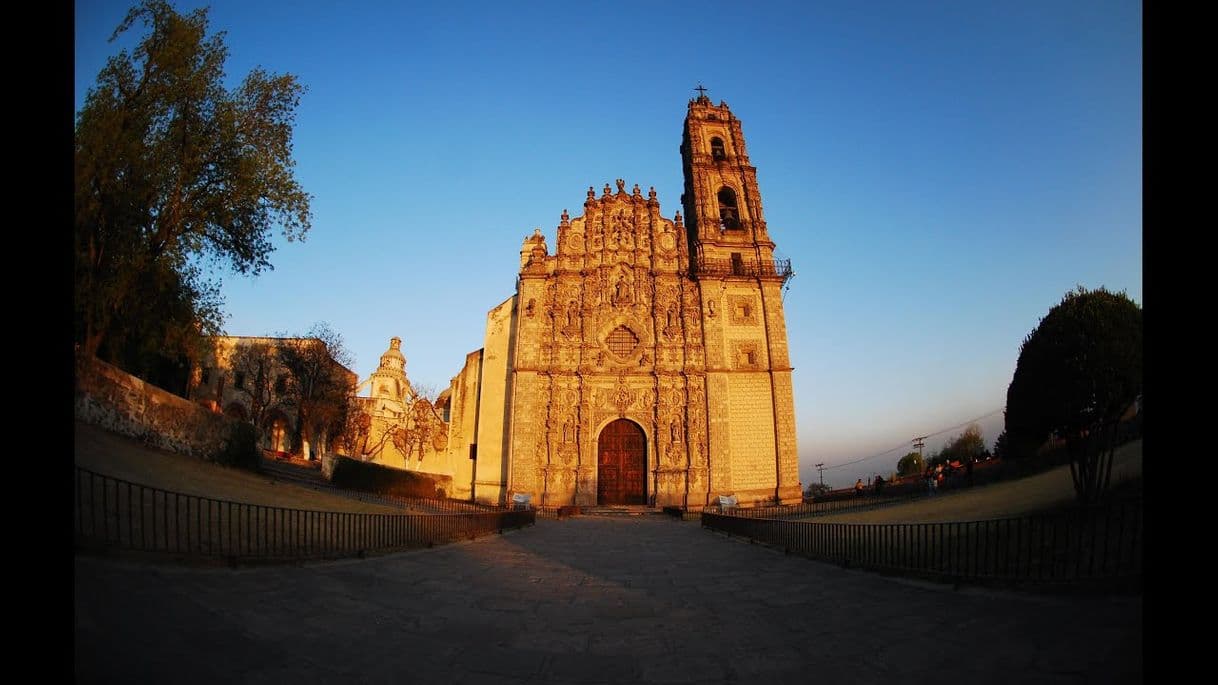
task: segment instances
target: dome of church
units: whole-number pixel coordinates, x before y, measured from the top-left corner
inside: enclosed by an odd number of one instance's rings
[[[395,336],[391,340],[389,349],[381,355],[380,362],[380,367],[387,368],[385,367],[400,369],[404,367],[406,362],[404,355],[400,352],[401,339]]]

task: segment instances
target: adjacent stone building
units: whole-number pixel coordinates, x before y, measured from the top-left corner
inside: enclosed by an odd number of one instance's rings
[[[685,179],[682,213],[665,219],[653,188],[646,193],[620,179],[598,193],[589,187],[580,217],[563,210],[552,252],[539,229],[523,241],[516,293],[488,313],[484,348],[470,354],[449,389],[449,450],[457,495],[500,503],[520,492],[545,505],[645,504],[697,506],[731,494],[745,505],[800,501],[792,386],[781,289],[792,272],[788,261],[777,260],[764,217],[755,168],[750,165],[740,122],[722,101],[716,106],[703,94],[689,102],[681,148]]]
[[[390,346],[381,356],[377,369],[357,386],[351,402],[351,417],[349,431],[351,457],[388,466],[451,476],[454,469],[447,450],[448,425],[442,413],[449,393],[446,389],[434,402],[418,394],[411,385],[406,372],[406,359],[401,350],[401,338],[394,336],[390,341]]]
[[[258,428],[263,450],[280,455],[293,454],[312,460],[330,448],[329,442],[341,435],[341,416],[345,409],[338,403],[353,392],[358,377],[355,373],[332,358],[324,342],[315,338],[293,338],[246,336],[214,336],[209,339],[208,353],[193,367],[188,387],[187,398],[218,412],[252,423]],[[333,387],[331,402],[309,402],[310,392],[315,398],[323,386]],[[309,426],[298,425],[302,415],[308,415],[309,411],[315,412]],[[293,360],[298,369],[295,373],[285,363],[285,358]],[[334,421],[329,421],[323,413],[335,413]],[[304,398],[305,412],[301,412],[302,394]]]

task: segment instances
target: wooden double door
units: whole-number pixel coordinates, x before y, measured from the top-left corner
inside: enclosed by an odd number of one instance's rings
[[[598,439],[598,468],[597,497],[598,504],[647,504],[646,479],[646,437],[641,427],[628,419],[618,419],[607,425],[602,431]]]

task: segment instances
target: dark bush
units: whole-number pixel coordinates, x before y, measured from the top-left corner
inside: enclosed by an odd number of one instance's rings
[[[420,497],[431,498],[444,497],[443,491],[439,488],[436,479],[429,475],[397,469],[340,456],[336,458],[331,481],[336,486],[353,490],[400,497]]]
[[[256,471],[261,471],[261,455],[257,445],[257,432],[250,423],[234,421],[231,426],[229,438],[224,447],[215,457],[215,461],[221,464]]]

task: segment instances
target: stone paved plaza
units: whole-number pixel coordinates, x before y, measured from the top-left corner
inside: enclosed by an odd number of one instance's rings
[[[367,559],[239,569],[187,567],[78,556],[75,561],[75,669],[78,682],[423,683],[1113,683],[1142,681],[1142,598],[1045,596],[948,586],[887,577],[794,557],[664,517],[638,516],[544,520],[528,529],[446,546]]]

